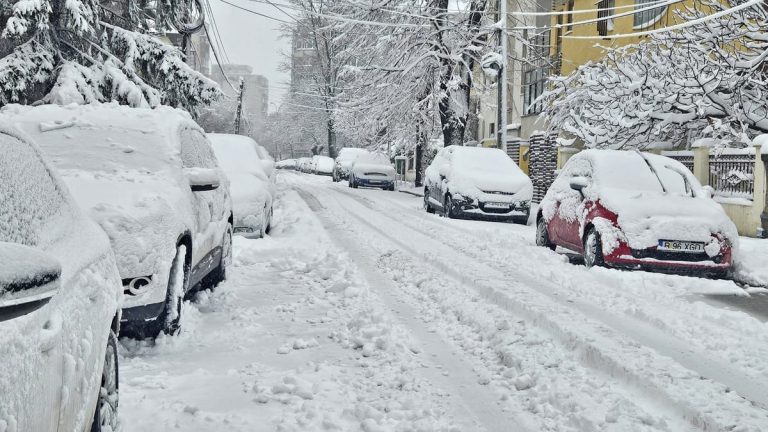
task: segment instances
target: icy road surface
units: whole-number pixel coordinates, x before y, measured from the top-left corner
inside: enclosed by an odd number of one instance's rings
[[[214,293],[202,293],[195,303],[186,303],[180,336],[160,339],[154,344],[121,340],[121,414],[123,431],[517,431],[768,431],[768,326],[762,313],[755,313],[746,293],[732,282],[602,269],[587,270],[569,262],[567,257],[533,246],[533,228],[509,224],[449,220],[423,212],[420,198],[397,192],[348,188],[324,178],[285,172],[280,174],[273,232],[266,240],[235,240],[235,268]],[[716,296],[740,298],[725,306]]]

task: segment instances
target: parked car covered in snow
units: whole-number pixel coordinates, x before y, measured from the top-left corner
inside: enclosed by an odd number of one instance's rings
[[[356,157],[350,169],[348,183],[350,187],[357,188],[361,186],[368,187],[381,188],[387,190],[394,191],[395,187],[396,173],[388,156],[382,153],[371,152],[360,154]]]
[[[255,143],[251,138],[241,135],[219,134],[207,134],[210,140],[219,163],[229,179],[234,218],[234,233],[244,235],[248,237],[262,237],[269,231],[273,208],[273,186],[256,151]]]
[[[355,148],[342,148],[334,162],[333,174],[332,174],[334,183],[343,180],[347,180],[349,176],[349,171],[357,156],[368,153],[367,149]]]
[[[439,151],[425,172],[424,206],[427,212],[433,213],[438,208],[444,215],[451,218],[462,217],[501,220],[509,220],[523,224],[527,223],[533,191],[532,182],[502,150],[493,148],[450,146]]]
[[[586,150],[575,155],[569,160],[550,188],[542,202],[537,217],[536,244],[554,249],[557,245],[582,254],[586,266],[605,266],[634,269],[644,269],[693,273],[703,275],[722,276],[731,269],[733,252],[738,242],[737,230],[720,205],[711,199],[710,191],[703,187],[688,169],[679,162],[663,156],[629,151],[605,150]]]
[[[309,170],[311,159],[306,157],[302,157],[297,160],[297,168],[299,172],[305,173],[309,172]]]
[[[127,334],[152,337],[162,332],[174,334],[179,328],[184,296],[199,287],[210,287],[223,278],[231,259],[232,213],[228,180],[221,170],[206,135],[187,113],[170,108],[138,109],[112,104],[63,106],[44,105],[36,107],[7,106],[0,113],[0,117],[7,119],[34,138],[56,167],[78,202],[108,235],[115,253],[124,291],[122,322]]]
[[[45,161],[37,147],[3,122],[0,126],[0,275],[0,431],[104,431],[117,429],[118,387],[117,336],[122,292],[120,279],[108,238],[100,228],[81,211],[65,185]]]
[[[315,163],[314,174],[328,176],[332,176],[334,167],[334,161],[332,158],[325,156],[316,156]]]
[[[275,174],[276,164],[274,159],[264,147],[251,140],[253,146],[254,146],[257,155],[261,162],[263,170],[267,175],[270,180],[274,182],[275,178]]]
[[[295,159],[288,159],[277,162],[274,166],[278,169],[288,169],[293,170],[297,169],[297,160]]]

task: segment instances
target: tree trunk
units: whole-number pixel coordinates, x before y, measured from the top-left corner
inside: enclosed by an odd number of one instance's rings
[[[336,135],[335,126],[333,118],[329,116],[327,123],[327,141],[328,153],[329,157],[334,159],[337,157],[336,146]]]
[[[419,187],[423,186],[423,153],[426,147],[427,135],[424,125],[424,120],[420,118],[417,122],[417,143],[414,152],[415,186]]]

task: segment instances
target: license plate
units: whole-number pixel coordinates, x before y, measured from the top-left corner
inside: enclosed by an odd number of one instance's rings
[[[510,208],[510,204],[506,203],[492,202],[488,202],[486,203],[485,204],[485,208],[502,209],[508,209]]]
[[[658,250],[681,252],[700,253],[705,251],[705,244],[700,242],[679,241],[669,240],[659,240],[658,246]]]
[[[374,180],[368,180],[367,182],[370,184],[380,184],[381,182],[382,181]]]

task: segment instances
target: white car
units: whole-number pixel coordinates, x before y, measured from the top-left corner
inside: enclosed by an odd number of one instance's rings
[[[358,148],[342,148],[339,153],[335,161],[333,173],[333,181],[338,182],[342,180],[348,180],[349,172],[355,159],[360,155],[369,153],[366,149]]]
[[[288,169],[293,170],[297,169],[297,160],[293,159],[288,159],[277,162],[274,166],[278,169]]]
[[[262,166],[264,171],[270,179],[274,182],[275,178],[275,174],[276,164],[274,159],[263,146],[259,145],[255,141],[251,140],[252,144],[256,151],[258,157],[261,161]]]
[[[362,186],[380,188],[387,190],[394,191],[395,189],[396,172],[387,155],[380,153],[366,153],[364,154],[359,154],[355,159],[350,170],[348,183],[350,187],[355,188]]]
[[[424,206],[427,212],[433,213],[437,208],[447,217],[452,218],[465,217],[470,218],[511,221],[523,224],[527,223],[533,191],[532,181],[502,150],[493,148],[451,146],[439,151],[425,172]]]
[[[298,166],[298,170],[303,173],[308,173],[310,168],[311,159],[306,157],[303,157],[298,159],[297,166]]]
[[[37,147],[3,122],[0,126],[0,275],[0,431],[107,431],[117,429],[118,378],[117,333],[119,329],[122,290],[113,252],[105,233],[80,210],[65,185],[46,162]]]
[[[221,134],[207,134],[210,140],[220,165],[229,178],[234,217],[234,232],[249,237],[263,237],[270,229],[273,207],[273,185],[263,166],[262,161],[256,151],[255,143],[251,138],[239,135]]]
[[[314,173],[318,175],[331,176],[333,175],[334,165],[335,164],[333,159],[329,157],[325,156],[316,156],[315,163],[315,168]]]
[[[228,180],[220,169],[205,133],[186,113],[170,108],[138,109],[110,104],[63,106],[44,105],[36,107],[7,106],[0,113],[0,117],[7,119],[34,138],[56,167],[79,203],[107,234],[114,249],[125,293],[122,316],[122,325],[126,334],[141,337],[153,337],[162,332],[174,334],[179,328],[184,296],[198,289],[211,287],[224,276],[231,259],[232,213]]]

